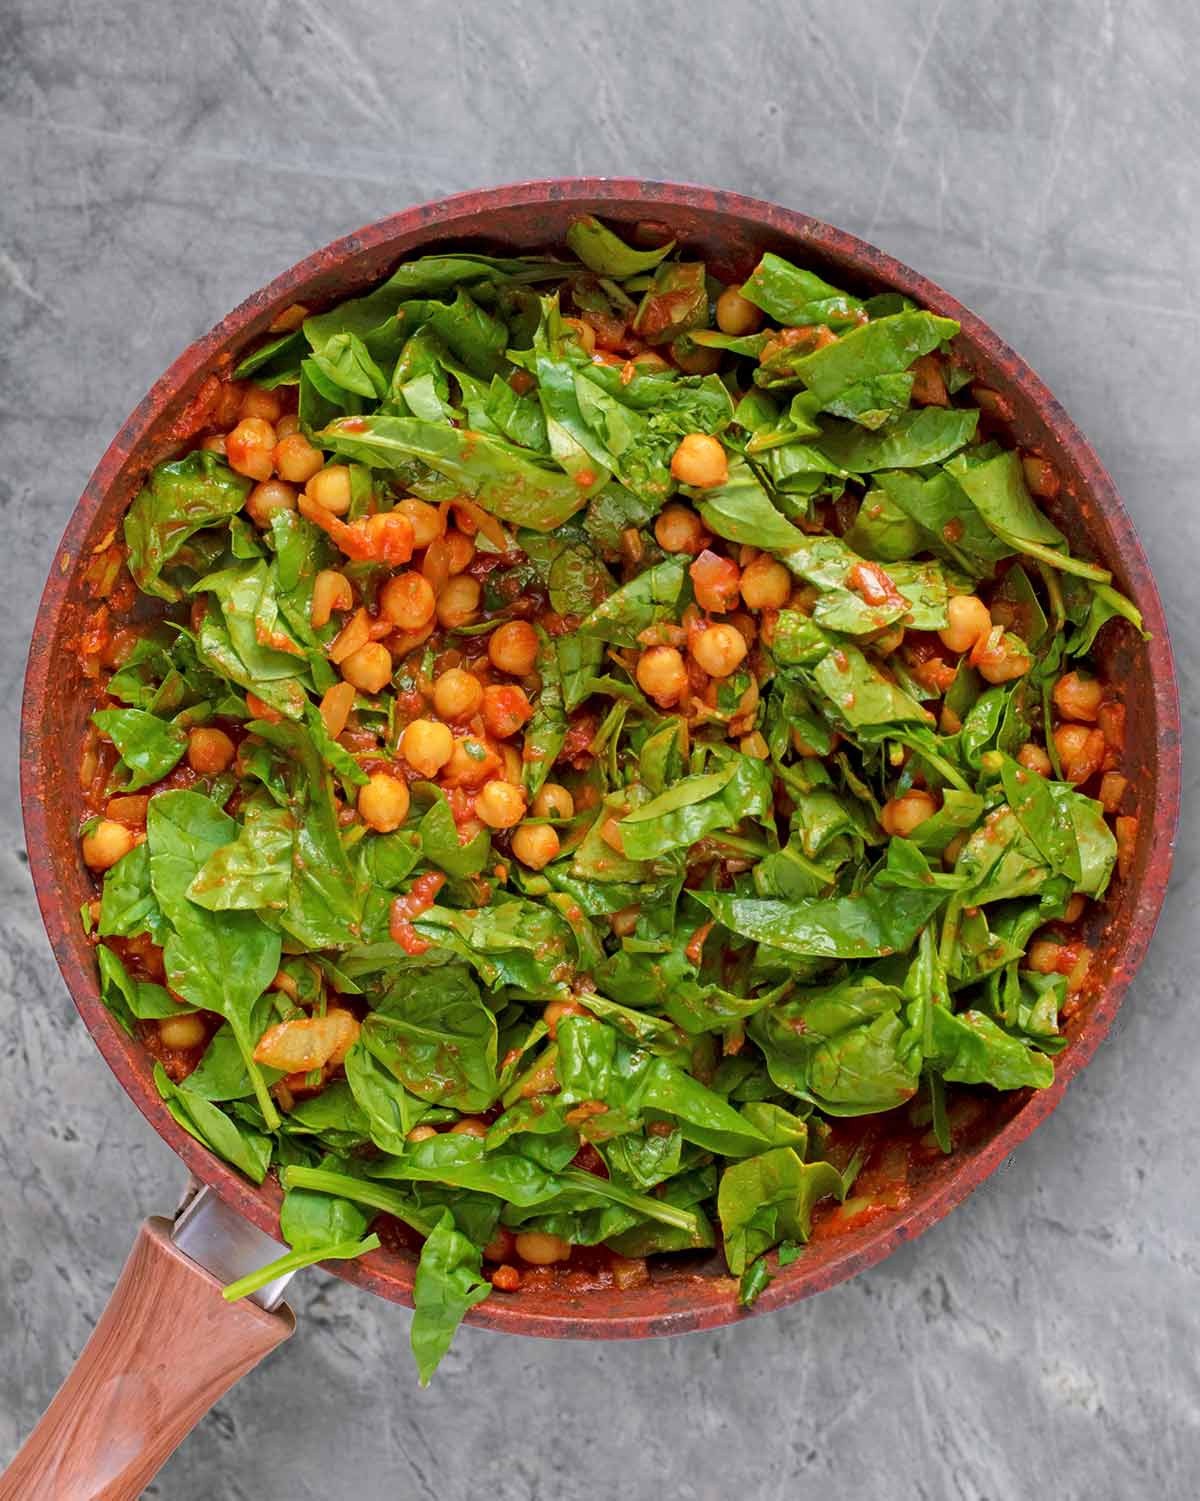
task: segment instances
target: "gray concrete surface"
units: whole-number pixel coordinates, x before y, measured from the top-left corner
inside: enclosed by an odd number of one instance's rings
[[[180,1167],[124,1098],[77,1021],[42,934],[24,861],[16,795],[16,717],[27,639],[41,582],[74,499],[122,418],[171,358],[253,288],[331,237],[411,202],[472,186],[558,173],[636,174],[717,184],[785,202],[867,236],[952,289],[1030,359],[1093,439],[1127,499],[1172,612],[1188,720],[1194,726],[1197,677],[1196,347],[1200,308],[1200,102],[1192,65],[1200,27],[1188,0],[1019,0],[580,4],[182,0],[6,0],[0,41],[1,599],[0,711],[6,724],[0,893],[0,1456],[11,1454],[93,1326],[141,1216],[173,1205]],[[776,1498],[1191,1498],[1200,1492],[1200,1211],[1197,1206],[1196,803],[1186,809],[1170,906],[1116,1033],[1052,1120],[952,1218],[876,1270],[811,1303],[734,1329],[667,1342],[586,1347],[462,1332],[432,1391],[416,1391],[406,1346],[408,1315],[314,1271],[297,1284],[298,1336],[212,1412],[146,1494],[176,1501],[301,1497],[408,1498]]]

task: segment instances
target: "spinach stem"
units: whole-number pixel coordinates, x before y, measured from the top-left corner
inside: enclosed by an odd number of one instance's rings
[[[313,1249],[293,1251],[225,1287],[222,1296],[227,1301],[232,1302],[253,1293],[279,1277],[322,1261],[352,1259],[378,1248],[381,1244],[378,1235],[371,1234],[361,1240],[348,1240]]]

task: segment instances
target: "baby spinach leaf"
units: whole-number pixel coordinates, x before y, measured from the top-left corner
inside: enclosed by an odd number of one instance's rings
[[[772,780],[763,762],[744,755],[731,756],[719,771],[682,779],[655,798],[633,810],[620,823],[625,854],[635,860],[650,860],[675,848],[686,847],[716,830],[731,829],[744,818],[764,818],[772,811]]]
[[[280,936],[264,925],[254,913],[243,911],[215,914],[195,905],[187,898],[187,890],[211,854],[232,839],[237,825],[200,793],[175,789],[152,798],[146,815],[152,890],[172,929],[164,945],[164,961],[170,988],[199,1008],[217,1012],[232,1024],[267,1125],[273,1129],[279,1122],[260,1072],[250,1057],[258,1036],[252,1033],[253,1006],[279,969]]]
[[[762,1050],[771,1077],[778,1086],[817,1104],[826,1114],[855,1116],[890,1109],[910,1098],[917,1089],[921,1065],[920,1035],[904,1018],[905,996],[898,988],[881,983],[868,975],[851,976],[842,982],[793,998],[753,1017],[747,1027]],[[909,893],[898,892],[895,899],[902,900]]]
[[[772,550],[793,548],[800,539],[796,527],[779,512],[768,497],[750,465],[744,459],[734,458],[729,465],[729,478],[721,485],[698,493],[697,508],[707,527],[717,535],[732,541]]]
[[[386,993],[378,1007],[363,1021],[361,1043],[413,1096],[432,1104],[447,1105],[468,1113],[489,1108],[498,1092],[496,1020],[480,998],[478,989],[463,966],[443,966],[432,978],[418,974],[399,977]],[[361,1069],[358,1087],[350,1078],[356,1097],[365,1086],[366,1067]]]
[[[191,901],[212,912],[236,909],[286,909],[291,878],[295,828],[292,811],[266,803],[252,802],[245,807],[243,824],[235,839],[212,853],[189,886],[187,894]]]
[[[879,470],[913,468],[945,460],[973,438],[978,420],[978,411],[952,408],[922,407],[902,413],[875,431],[867,430],[857,424],[830,419],[822,423],[822,436],[817,446],[822,456],[839,469],[862,475]]]
[[[194,1008],[179,1004],[164,987],[129,975],[117,952],[107,945],[99,944],[96,951],[101,981],[101,998],[126,1031],[135,1036],[134,1020],[149,1020],[189,1014]]]
[[[101,908],[97,931],[99,936],[132,937],[147,932],[160,947],[167,934],[167,925],[151,887],[149,846],[143,842],[132,849],[106,873],[102,893]]]
[[[761,308],[771,317],[783,325],[802,326],[823,323],[834,329],[857,323],[863,306],[860,300],[835,288],[813,272],[800,268],[773,253],[766,253],[741,288],[741,295]]]
[[[1111,576],[1107,569],[1070,557],[1064,536],[1037,507],[1027,489],[1019,454],[1013,450],[1004,450],[989,457],[972,461],[967,455],[960,455],[946,466],[995,535],[1016,550],[1037,558],[1055,568],[1104,584],[1110,583]]]
[[[726,1168],[721,1177],[718,1204],[726,1259],[731,1272],[739,1277],[753,1260],[785,1238],[805,1243],[811,1233],[812,1208],[823,1197],[842,1194],[842,1175],[828,1162],[805,1163],[791,1147],[779,1147]]]
[[[957,1015],[939,1006],[932,1008],[933,1050],[929,1062],[946,1080],[974,1085],[987,1084],[999,1089],[1046,1088],[1053,1082],[1054,1070],[1051,1060],[1021,1039],[1008,1034],[984,1013],[972,1009]]]
[[[795,954],[841,959],[859,959],[907,951],[930,916],[946,898],[940,891],[896,892],[872,883],[855,895],[790,902],[744,897],[735,894],[698,890],[691,895],[728,929],[744,937]]]
[[[186,729],[138,708],[100,710],[91,716],[93,723],[112,740],[120,753],[122,766],[129,771],[129,779],[121,785],[124,792],[132,792],[158,781],[169,773],[183,756],[188,744]]]
[[[154,1067],[155,1084],[169,1111],[179,1124],[204,1145],[236,1167],[255,1183],[263,1183],[271,1158],[271,1142],[267,1136],[238,1124],[216,1105],[182,1085],[172,1082],[161,1065],[157,1062]]]
[[[426,859],[452,877],[462,878],[477,874],[486,866],[491,850],[490,833],[483,827],[465,844],[460,843],[457,828],[444,791],[433,784],[423,784],[420,791],[432,794],[432,799],[418,826],[422,853]]]
[[[455,484],[499,519],[540,531],[551,531],[582,508],[607,479],[606,470],[579,470],[575,477],[539,464],[524,451],[500,438],[414,418],[379,415],[356,418],[350,428],[336,420],[317,435],[322,446],[375,468],[396,469],[415,458]]]
[[[136,496],[124,518],[124,536],[129,549],[129,570],[141,591],[172,602],[183,598],[183,589],[162,575],[167,565],[189,567],[193,560],[188,544],[198,531],[222,523],[240,509],[251,488],[251,480],[233,472],[216,454],[198,449],[179,460],[156,465],[147,484]]]
[[[906,371],[916,358],[937,349],[940,344],[958,333],[959,324],[924,311],[913,310],[875,319],[850,329],[834,342],[827,344],[798,360],[794,367],[806,386],[824,404],[847,389],[872,378]]]
[[[685,564],[677,558],[670,558],[647,569],[596,607],[578,626],[578,635],[626,646],[636,646],[639,633],[674,611],[684,586]]]
[[[573,221],[566,233],[566,241],[569,247],[588,268],[601,275],[620,279],[653,269],[674,249],[674,240],[650,250],[635,250],[592,215],[585,215]]]
[[[445,1209],[423,1246],[413,1286],[414,1311],[410,1337],[421,1385],[426,1387],[449,1346],[466,1312],[489,1295],[492,1287],[482,1275],[480,1251],[455,1228],[453,1214]]]

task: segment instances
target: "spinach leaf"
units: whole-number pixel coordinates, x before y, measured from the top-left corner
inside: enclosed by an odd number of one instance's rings
[[[880,470],[912,468],[944,461],[971,440],[975,433],[978,411],[951,408],[923,407],[902,413],[873,432],[853,423],[830,419],[822,424],[822,436],[817,446],[822,456],[839,469],[859,475]]]
[[[426,1387],[448,1349],[455,1332],[466,1312],[489,1295],[492,1287],[482,1276],[480,1251],[455,1228],[453,1215],[446,1209],[423,1245],[413,1287],[414,1311],[410,1337],[421,1385]]]
[[[1105,585],[1112,577],[1107,570],[1070,556],[1063,535],[1036,506],[1027,489],[1019,454],[1012,450],[1004,450],[992,456],[974,460],[965,455],[958,456],[946,466],[995,535],[1016,550],[1036,558],[1053,567]]]
[[[718,1203],[726,1260],[733,1275],[740,1276],[754,1259],[786,1238],[804,1243],[811,1232],[812,1209],[818,1200],[829,1195],[842,1196],[842,1177],[829,1162],[805,1163],[790,1147],[780,1147],[726,1168],[721,1177]]]
[[[766,253],[740,289],[742,296],[761,308],[771,317],[783,325],[802,326],[823,323],[834,329],[857,323],[863,306],[860,300],[835,288],[813,272],[798,267],[773,253]]]
[[[477,987],[463,966],[441,966],[432,977],[418,972],[398,978],[362,1025],[361,1043],[416,1099],[469,1112],[488,1109],[499,1091],[497,1072],[497,1030],[494,1016],[482,1002]],[[350,1078],[357,1098],[360,1092]]]
[[[670,558],[647,569],[596,607],[578,626],[578,635],[626,646],[636,646],[639,633],[675,611],[685,580],[685,564],[677,558]]]
[[[697,507],[706,526],[717,535],[732,541],[773,550],[795,547],[799,539],[796,527],[781,514],[770,500],[751,467],[745,460],[734,458],[729,465],[729,476],[724,484],[698,493]]]
[[[240,1170],[255,1183],[263,1183],[271,1158],[271,1143],[268,1137],[237,1123],[216,1105],[182,1085],[172,1082],[161,1065],[157,1062],[154,1067],[155,1084],[170,1113],[180,1125],[204,1145]]]
[[[158,781],[169,773],[183,756],[188,742],[186,730],[179,725],[159,718],[153,714],[137,708],[101,710],[91,715],[92,722],[113,741],[120,753],[122,766],[129,772],[129,778],[122,786],[123,791],[132,792]]]
[[[524,451],[500,438],[414,418],[379,415],[356,418],[350,427],[336,420],[317,435],[322,446],[374,468],[396,469],[416,459],[457,485],[481,506],[503,520],[539,531],[551,531],[581,509],[607,478],[607,471],[579,468],[574,476],[540,465]],[[428,488],[420,481],[409,485],[416,493]]]
[[[160,947],[169,931],[151,886],[149,846],[143,842],[135,847],[105,873],[100,914],[97,930],[99,936],[133,937],[146,932]]]
[[[820,402],[826,403],[847,389],[872,378],[906,371],[916,358],[937,349],[940,344],[958,334],[959,326],[955,321],[915,309],[872,320],[849,330],[837,340],[817,349],[796,362],[794,367],[806,386]]]
[[[816,898],[793,902],[744,897],[731,893],[697,890],[691,895],[725,927],[746,938],[795,954],[837,959],[860,959],[907,951],[926,922],[946,898],[942,891],[896,892],[871,882],[860,893],[823,899]]]
[[[713,831],[733,829],[744,817],[766,818],[772,810],[772,780],[763,762],[744,755],[731,755],[719,771],[681,779],[657,797],[635,809],[620,821],[625,855],[634,860],[649,860],[676,848],[689,846]]]
[[[213,912],[237,909],[286,909],[292,875],[295,823],[291,810],[268,803],[251,802],[244,809],[244,820],[236,838],[211,854],[188,888],[187,895],[192,902]]]
[[[101,981],[101,999],[128,1033],[135,1035],[134,1020],[160,1019],[189,1014],[193,1008],[178,1004],[164,987],[130,976],[116,951],[103,943],[96,948]]]
[[[235,473],[216,454],[198,449],[182,459],[157,465],[125,515],[124,528],[131,573],[141,592],[172,602],[182,599],[184,590],[162,574],[166,566],[191,567],[195,559],[187,544],[198,531],[223,522],[239,511],[251,488],[251,480]]]
[[[258,1036],[252,1033],[253,1006],[278,971],[281,948],[279,935],[264,925],[254,912],[242,911],[215,914],[193,904],[186,891],[212,853],[232,839],[237,825],[203,796],[183,789],[161,793],[150,801],[147,817],[151,885],[155,896],[172,929],[164,946],[164,962],[170,988],[197,1007],[219,1013],[232,1025],[264,1117],[270,1129],[278,1125],[278,1117],[259,1070],[251,1055]]]
[[[672,240],[659,247],[640,251],[634,249],[592,215],[585,215],[572,222],[567,231],[566,240],[569,247],[589,269],[601,275],[621,279],[652,269],[670,253],[676,243]]]

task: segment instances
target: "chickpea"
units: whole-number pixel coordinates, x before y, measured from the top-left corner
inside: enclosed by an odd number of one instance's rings
[[[765,737],[758,731],[754,731],[742,736],[739,740],[739,749],[742,753],[755,759],[764,760],[769,759],[770,751]]]
[[[199,774],[218,774],[225,771],[235,760],[236,750],[233,740],[221,729],[213,727],[195,727],[188,734],[187,760],[190,767]]]
[[[475,674],[460,668],[450,668],[439,676],[434,685],[433,699],[435,710],[442,719],[453,721],[466,720],[478,712],[482,705],[484,696],[483,685]]]
[[[387,773],[379,772],[372,774],[367,784],[359,788],[357,798],[357,808],[359,815],[368,826],[380,833],[389,833],[400,827],[408,813],[410,802],[410,797],[407,785],[404,781]]]
[[[184,1049],[195,1048],[204,1042],[207,1034],[203,1020],[197,1014],[187,1014],[179,1016],[161,1019],[158,1023],[159,1036],[163,1046],[173,1049]]]
[[[682,504],[671,504],[664,508],[655,521],[655,537],[659,544],[666,552],[696,555],[704,549],[710,539],[696,513]]]
[[[722,351],[697,344],[684,336],[672,342],[672,355],[679,370],[686,374],[695,375],[706,375],[714,372],[719,368],[722,357]]]
[[[226,437],[226,454],[230,465],[235,471],[257,481],[270,480],[273,470],[272,455],[276,441],[275,431],[270,423],[260,418],[249,417],[240,421]]]
[[[728,478],[728,463],[724,449],[717,439],[707,434],[695,432],[684,437],[675,451],[670,466],[672,476],[680,483],[698,488],[712,488],[724,484]]]
[[[372,694],[380,692],[390,680],[393,669],[392,657],[382,642],[369,641],[347,657],[340,665],[343,678],[361,692]]]
[[[1053,701],[1060,714],[1067,719],[1092,723],[1096,721],[1102,699],[1102,687],[1100,681],[1092,676],[1072,671],[1060,676],[1053,690]]]
[[[278,441],[300,431],[299,416],[295,413],[286,413],[274,424]]]
[[[881,823],[886,833],[892,836],[907,837],[922,823],[935,813],[936,805],[930,793],[914,789],[886,803],[881,812]]]
[[[417,1125],[408,1132],[405,1139],[409,1142],[415,1144],[431,1139],[439,1134],[434,1126],[426,1125]]]
[[[226,441],[226,435],[222,433],[207,435],[200,444],[202,450],[216,453],[222,457],[226,457],[227,452]]]
[[[259,418],[273,425],[282,414],[282,402],[275,392],[253,385],[246,386],[239,408],[240,419]]]
[[[734,609],[740,598],[740,568],[734,561],[706,548],[688,568],[697,605],[707,612],[722,613]]]
[[[1044,777],[1051,777],[1053,770],[1052,763],[1049,756],[1043,747],[1034,742],[1030,741],[1022,745],[1016,756],[1018,763],[1025,768]]]
[[[259,529],[265,530],[270,528],[273,515],[278,511],[297,509],[297,492],[293,486],[278,479],[272,479],[256,483],[245,503],[245,509],[250,518]]]
[[[477,580],[469,575],[460,573],[448,579],[437,598],[436,611],[439,623],[446,629],[451,629],[471,623],[477,615],[482,590]]]
[[[591,324],[580,318],[565,317],[561,320],[565,330],[573,334],[583,351],[590,356],[595,352],[596,344],[596,338],[595,331]]]
[[[437,508],[414,497],[404,497],[397,502],[394,508],[396,512],[406,517],[413,529],[415,548],[422,548],[444,533],[446,528],[445,518]]]
[[[295,430],[284,432],[282,421],[276,428],[278,441],[273,452],[274,465],[281,478],[294,484],[306,484],[322,469],[324,462],[323,454],[310,443],[307,437]]]
[[[682,656],[675,647],[655,646],[644,651],[639,658],[636,669],[637,682],[644,692],[662,707],[669,707],[677,703],[687,690],[689,682],[687,669]]]
[[[1060,944],[1043,939],[1032,942],[1026,954],[1024,967],[1038,974],[1053,974],[1057,972],[1062,950]]]
[[[1081,724],[1065,723],[1055,729],[1052,735],[1064,777],[1073,784],[1080,784],[1102,768],[1107,748],[1102,731]]]
[[[964,830],[952,838],[946,846],[942,854],[943,864],[952,870],[968,839],[968,832]]]
[[[987,606],[975,595],[956,595],[948,600],[948,625],[938,632],[939,638],[949,651],[961,654],[971,649],[980,637],[987,634],[992,628],[992,618]]]
[[[790,596],[792,585],[791,575],[785,565],[766,554],[760,554],[742,572],[740,583],[742,600],[750,610],[780,609],[785,606]]]
[[[527,621],[515,620],[502,624],[491,634],[488,644],[488,656],[493,666],[498,670],[522,678],[532,672],[536,663],[539,649],[539,642],[536,631]]]
[[[710,676],[718,678],[728,678],[746,657],[747,649],[744,637],[734,626],[727,624],[715,624],[700,632],[693,638],[689,648],[693,660]]]
[[[1086,899],[1082,893],[1074,893],[1068,900],[1063,913],[1062,921],[1067,924],[1077,923],[1083,915],[1086,907]]]
[[[472,538],[457,530],[448,530],[445,537],[447,549],[447,566],[450,576],[456,576],[464,572],[474,558],[476,549]]]
[[[481,740],[473,736],[468,735],[455,740],[451,756],[443,769],[441,780],[444,786],[455,787],[478,787],[495,775],[501,767],[501,758]]]
[[[763,311],[743,296],[740,288],[731,286],[722,293],[716,302],[716,317],[718,328],[729,336],[740,337],[755,333],[761,326],[764,319]]]
[[[526,798],[522,788],[509,782],[497,779],[487,782],[475,798],[475,815],[489,827],[495,829],[513,828],[522,820],[526,810]]]
[[[660,373],[671,369],[670,363],[655,351],[645,349],[632,357],[632,362],[641,373]]]
[[[350,508],[352,495],[350,470],[346,464],[331,464],[317,471],[306,483],[305,494],[314,502],[335,515],[345,514]]]
[[[517,733],[533,716],[533,709],[523,689],[513,684],[492,684],[484,688],[482,716],[487,731],[497,739],[506,739]]]
[[[503,1226],[497,1226],[492,1238],[482,1249],[482,1258],[495,1262],[504,1262],[515,1253],[515,1238],[512,1232]]]
[[[560,846],[559,836],[554,828],[547,824],[535,824],[526,822],[521,824],[512,835],[511,844],[512,853],[521,863],[534,870],[540,870],[557,856]]]
[[[527,1262],[534,1265],[548,1265],[567,1260],[571,1253],[571,1245],[559,1236],[543,1232],[521,1232],[516,1235],[516,1250],[518,1255]]]
[[[488,1132],[488,1125],[478,1117],[464,1117],[455,1123],[450,1129],[450,1134],[468,1135],[481,1138],[485,1137]]]
[[[1019,639],[1002,633],[999,640],[994,640],[995,629],[989,636],[978,641],[972,651],[971,665],[975,666],[985,680],[994,685],[1011,681],[1022,676],[1029,671],[1033,661],[1015,643]]]
[[[334,610],[347,610],[352,608],[354,603],[352,587],[344,574],[335,570],[320,570],[315,577],[310,617],[313,627],[319,628],[327,624]]]
[[[434,615],[436,603],[434,591],[430,583],[418,572],[406,571],[389,579],[382,587],[379,598],[380,613],[398,627],[406,631],[417,630],[427,624]]]
[[[453,736],[448,726],[434,720],[420,719],[408,724],[401,738],[400,749],[403,757],[412,768],[428,778],[433,778],[449,760],[453,751]]]
[[[82,839],[82,853],[85,863],[93,870],[106,870],[114,865],[134,848],[136,841],[134,834],[122,824],[110,819],[103,819]]]
[[[536,816],[546,818],[570,819],[575,813],[575,804],[572,795],[564,785],[546,781],[534,797],[532,810]]]

